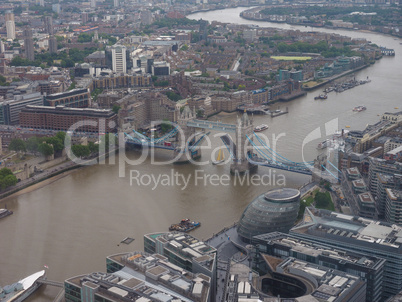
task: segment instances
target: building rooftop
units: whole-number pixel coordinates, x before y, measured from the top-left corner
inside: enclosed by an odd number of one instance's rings
[[[373,204],[374,206],[375,202],[375,201],[372,195],[368,192],[365,192],[360,194],[359,193],[358,197],[362,203],[367,204]]]
[[[359,253],[347,251],[341,249],[337,249],[332,247],[319,244],[304,239],[302,240],[296,237],[284,233],[276,232],[255,236],[253,238],[253,242],[264,241],[274,244],[284,245],[289,247],[296,252],[300,252],[306,255],[310,255],[316,257],[319,255],[330,257],[339,261],[347,262],[370,268],[377,266],[377,264],[383,261],[382,259],[365,255]]]
[[[184,301],[195,301],[195,295],[201,298],[201,301],[207,301],[210,291],[211,281],[209,277],[201,273],[195,274],[179,267],[168,261],[167,257],[157,254],[150,254],[142,252],[130,252],[108,256],[109,261],[116,262],[125,267],[113,273],[115,275],[127,280],[124,285],[137,289],[142,286],[141,293],[149,287],[158,291],[151,293],[161,297],[170,298],[165,301],[171,301],[172,297]]]
[[[398,225],[359,217],[342,214],[325,210],[320,210],[308,207],[305,213],[306,218],[290,230],[290,234],[313,234],[317,237],[324,237],[329,241],[334,240],[341,241],[355,245],[365,246],[395,253],[402,253],[402,227]]]
[[[366,186],[366,185],[363,179],[356,179],[358,180],[353,180],[352,183],[353,186],[357,188],[365,188]]]
[[[87,115],[102,116],[102,117],[115,115],[115,114],[112,110],[108,109],[104,109],[82,108],[75,108],[67,107],[60,105],[55,107],[49,106],[42,106],[28,105],[21,111],[33,111],[33,112],[37,111],[43,113],[60,114],[83,115]]]
[[[352,176],[352,175],[356,176],[360,175],[360,173],[358,169],[359,168],[354,167],[346,169],[347,173]]]
[[[264,301],[298,302],[305,301],[319,301],[323,302],[342,301],[351,301],[351,297],[356,295],[361,289],[366,287],[365,282],[356,276],[339,271],[309,263],[289,257],[276,266],[276,272],[296,279],[304,284],[306,289],[305,294],[300,297],[294,298],[274,298],[276,300],[264,299]],[[275,257],[264,257],[267,262],[275,261]]]

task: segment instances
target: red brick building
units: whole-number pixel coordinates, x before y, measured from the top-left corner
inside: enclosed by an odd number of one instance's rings
[[[20,126],[37,129],[48,129],[66,131],[70,130],[73,131],[96,132],[117,132],[117,116],[113,111],[105,109],[91,109],[87,108],[83,109],[79,108],[72,108],[61,106],[52,107],[46,106],[26,106],[20,113]],[[74,129],[70,129],[73,125]]]

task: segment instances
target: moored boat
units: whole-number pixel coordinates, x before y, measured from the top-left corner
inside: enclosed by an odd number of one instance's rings
[[[6,208],[4,209],[0,209],[0,218],[3,218],[12,214],[14,213]]]
[[[178,224],[173,224],[169,227],[169,231],[188,232],[200,226],[202,224],[199,222],[190,221],[187,217],[186,219],[182,219],[180,223]]]
[[[40,278],[44,278],[46,273],[44,269],[27,277],[11,285],[7,285],[0,289],[0,302],[21,302],[28,298],[35,290],[42,285],[36,281]]]
[[[261,124],[263,125],[260,125],[254,128],[254,132],[260,132],[269,128],[269,126],[265,124]]]
[[[318,144],[317,149],[323,149],[327,147],[328,145],[328,141],[326,140]]]

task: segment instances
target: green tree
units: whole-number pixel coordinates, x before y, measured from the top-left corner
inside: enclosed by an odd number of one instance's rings
[[[49,156],[53,154],[54,154],[54,150],[53,146],[45,142],[38,145],[38,151],[45,156]]]
[[[178,94],[172,91],[168,91],[167,93],[166,91],[166,96],[171,100],[176,102],[181,99],[183,98]]]
[[[28,151],[32,152],[36,152],[38,151],[38,147],[40,142],[38,138],[36,137],[31,137],[27,140],[26,145],[26,147]]]
[[[85,157],[90,155],[90,150],[88,146],[80,145],[73,145],[71,149],[75,156],[79,157],[80,158]]]
[[[170,121],[167,119],[163,119],[163,121],[160,126],[161,126],[161,129],[162,133],[165,133],[171,130],[172,129],[172,125]]]
[[[6,189],[6,188],[14,185],[17,183],[17,179],[10,169],[6,168],[2,168],[1,170],[0,168],[0,187],[2,190]]]
[[[17,180],[16,176],[12,175],[8,175],[1,180],[1,185],[2,189],[4,189],[8,187],[12,186],[16,184],[18,180]]]
[[[64,142],[59,138],[55,136],[53,137],[48,137],[43,140],[48,144],[54,145],[53,146],[54,152],[59,152],[63,150],[64,148]]]
[[[21,152],[21,151],[25,152],[26,150],[26,145],[24,141],[20,139],[12,139],[9,145],[9,150],[12,150],[17,152]]]
[[[91,153],[95,153],[99,152],[99,145],[92,142],[88,142],[88,146]]]
[[[56,133],[55,137],[59,139],[63,144],[63,146],[64,146],[66,134],[65,132],[60,131]]]
[[[328,197],[325,193],[319,192],[317,192],[314,199],[315,200],[315,204],[317,208],[321,208],[325,209],[329,207],[330,206],[330,202],[329,195]]]
[[[84,43],[91,42],[92,40],[93,35],[90,35],[85,33],[81,33],[78,37],[78,42],[80,43]]]
[[[1,170],[0,168],[0,178],[3,178],[9,175],[13,175],[12,171],[10,169],[6,168],[2,168]]]
[[[8,83],[6,78],[4,76],[0,75],[0,86],[10,85],[8,84],[10,83]]]
[[[119,105],[115,104],[114,104],[112,108],[112,111],[117,114],[118,112],[121,108]]]

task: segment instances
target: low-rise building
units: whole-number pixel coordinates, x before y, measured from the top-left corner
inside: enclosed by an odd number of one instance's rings
[[[381,258],[364,253],[351,252],[344,249],[335,248],[321,244],[317,244],[308,240],[302,240],[294,236],[278,232],[267,233],[253,237],[252,242],[255,248],[255,266],[257,267],[264,262],[263,255],[265,254],[283,259],[291,257],[311,263],[358,276],[367,283],[366,301],[369,302],[381,301],[383,272],[385,260]]]
[[[71,108],[63,106],[49,107],[51,106],[26,106],[20,113],[20,125],[24,127],[40,129],[46,129],[66,131],[70,131],[99,132],[103,133],[116,132],[117,130],[117,115],[111,110],[102,109],[76,108]],[[75,129],[71,129],[72,126]]]
[[[311,208],[306,208],[305,217],[299,224],[290,230],[290,235],[295,236],[301,239],[306,239],[317,244],[323,244],[336,248],[340,248],[361,253],[368,253],[373,256],[386,259],[384,268],[383,283],[383,291],[382,300],[397,294],[402,288],[402,228],[398,225],[333,212],[326,210],[319,210]]]
[[[193,273],[201,273],[207,276],[211,279],[211,292],[215,297],[216,289],[217,250],[213,247],[199,240],[192,236],[185,233],[172,232],[168,233],[156,233],[144,235],[144,250],[149,253],[157,253],[167,257],[170,262]]]
[[[266,266],[266,274],[260,277],[260,284],[257,284],[259,290],[271,296],[271,298],[264,298],[264,302],[310,301],[354,302],[364,302],[366,297],[366,283],[357,276],[303,261],[290,257],[283,260],[267,255],[263,256]]]
[[[65,298],[66,302],[88,301],[101,301],[116,302],[135,301],[139,302],[154,301],[178,301],[189,302],[193,301],[202,302],[206,302],[211,301],[210,284],[210,278],[201,273],[194,274],[179,267],[169,262],[167,258],[158,254],[149,254],[141,252],[133,252],[108,256],[106,260],[107,266],[107,273],[100,272],[77,276],[65,280]]]
[[[18,125],[20,122],[20,111],[28,105],[34,105],[43,106],[43,96],[38,92],[34,93],[30,93],[22,95],[18,95],[14,96],[14,99],[10,100],[3,101],[0,105],[0,121],[7,125]]]
[[[45,97],[45,103],[44,101],[45,106],[55,106],[62,105],[66,107],[79,108],[85,108],[91,106],[91,99],[90,92],[86,89],[74,89],[67,91],[49,95]]]

